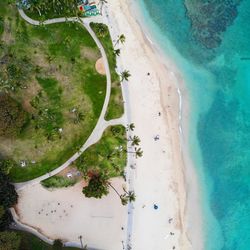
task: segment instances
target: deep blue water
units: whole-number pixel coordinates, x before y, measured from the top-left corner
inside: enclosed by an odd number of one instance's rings
[[[163,50],[174,59],[181,70],[191,98],[190,133],[190,152],[194,162],[196,170],[200,177],[200,186],[203,198],[203,213],[205,244],[204,250],[250,250],[250,244],[250,0],[139,0],[140,7],[151,34]]]

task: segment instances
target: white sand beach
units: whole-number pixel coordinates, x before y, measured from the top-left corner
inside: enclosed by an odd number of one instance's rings
[[[19,191],[19,202],[16,210],[20,221],[26,225],[33,227],[39,232],[51,239],[61,239],[65,242],[72,242],[76,243],[80,246],[79,236],[82,236],[83,245],[87,244],[90,247],[98,249],[108,249],[113,250],[122,249],[122,240],[124,239],[125,231],[126,213],[127,215],[126,207],[122,206],[119,198],[112,189],[110,194],[102,199],[86,198],[82,193],[83,183],[78,183],[73,187],[49,191],[38,184],[31,186]],[[116,178],[112,180],[112,184],[120,192],[122,192],[122,186],[123,182],[122,178]]]
[[[134,182],[134,189],[137,196],[133,211],[133,223],[131,231],[131,243],[132,249],[140,250],[145,249],[155,249],[159,250],[172,249],[192,249],[191,244],[186,236],[185,214],[186,194],[184,180],[184,167],[180,148],[179,127],[179,97],[177,89],[178,83],[181,79],[173,64],[167,60],[168,69],[163,65],[160,58],[151,47],[138,24],[133,12],[131,12],[132,2],[120,0],[109,0],[108,5],[109,13],[107,18],[114,41],[118,35],[123,34],[126,36],[126,42],[120,46],[121,50],[121,55],[118,60],[120,69],[130,70],[131,76],[128,83],[124,83],[124,93],[129,97],[124,99],[130,103],[125,105],[130,116],[130,120],[136,124],[135,134],[141,138],[141,146],[144,152],[143,157],[136,161],[136,166]],[[156,211],[154,208],[154,203],[159,207]],[[159,140],[153,139],[158,136]]]
[[[177,89],[178,81],[182,80],[171,61],[166,62],[169,67],[164,66],[146,38],[128,6],[129,1],[119,0],[109,0],[107,5],[105,5],[103,14],[104,22],[108,24],[114,43],[120,34],[125,34],[126,42],[116,47],[121,49],[121,54],[118,60],[118,71],[129,70],[131,76],[128,83],[123,83],[123,91],[127,120],[136,124],[134,134],[140,136],[143,157],[138,159],[130,158],[128,165],[134,164],[134,170],[128,166],[129,176],[128,185],[136,194],[136,202],[128,208],[121,206],[119,199],[113,192],[101,200],[85,199],[81,192],[81,183],[72,188],[58,190],[51,192],[46,190],[39,185],[32,186],[19,192],[20,200],[18,207],[18,211],[21,221],[37,228],[50,238],[61,238],[67,241],[78,242],[79,235],[83,235],[83,239],[90,246],[100,249],[111,250],[127,249],[122,243],[130,245],[133,250],[141,250],[192,249],[192,245],[187,236],[187,228],[185,215],[186,195],[184,177],[184,167],[180,144],[179,127],[179,97]],[[123,181],[119,180],[114,180],[115,185],[121,189]],[[67,212],[63,212],[62,207],[67,207]],[[59,216],[64,216],[63,221]],[[58,202],[61,204],[59,209]]]

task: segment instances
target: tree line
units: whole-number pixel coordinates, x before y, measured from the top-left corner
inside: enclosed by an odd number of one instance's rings
[[[20,240],[21,242],[20,236],[14,232],[8,231],[10,225],[12,221],[12,219],[11,215],[9,211],[9,207],[10,208],[17,204],[18,197],[17,192],[16,194],[15,188],[10,182],[8,175],[13,162],[0,159],[0,250],[18,250],[20,245]]]

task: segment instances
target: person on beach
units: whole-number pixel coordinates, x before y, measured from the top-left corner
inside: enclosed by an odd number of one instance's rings
[[[159,135],[156,135],[154,138],[155,141],[159,140],[160,136],[159,138]]]

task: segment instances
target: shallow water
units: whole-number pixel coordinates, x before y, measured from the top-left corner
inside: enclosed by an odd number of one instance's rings
[[[143,14],[143,19],[158,45],[173,59],[181,70],[186,86],[191,97],[191,107],[189,139],[191,156],[195,164],[196,170],[199,176],[203,200],[203,215],[205,242],[204,250],[250,250],[250,104],[250,0],[153,0],[139,0],[140,9]]]

